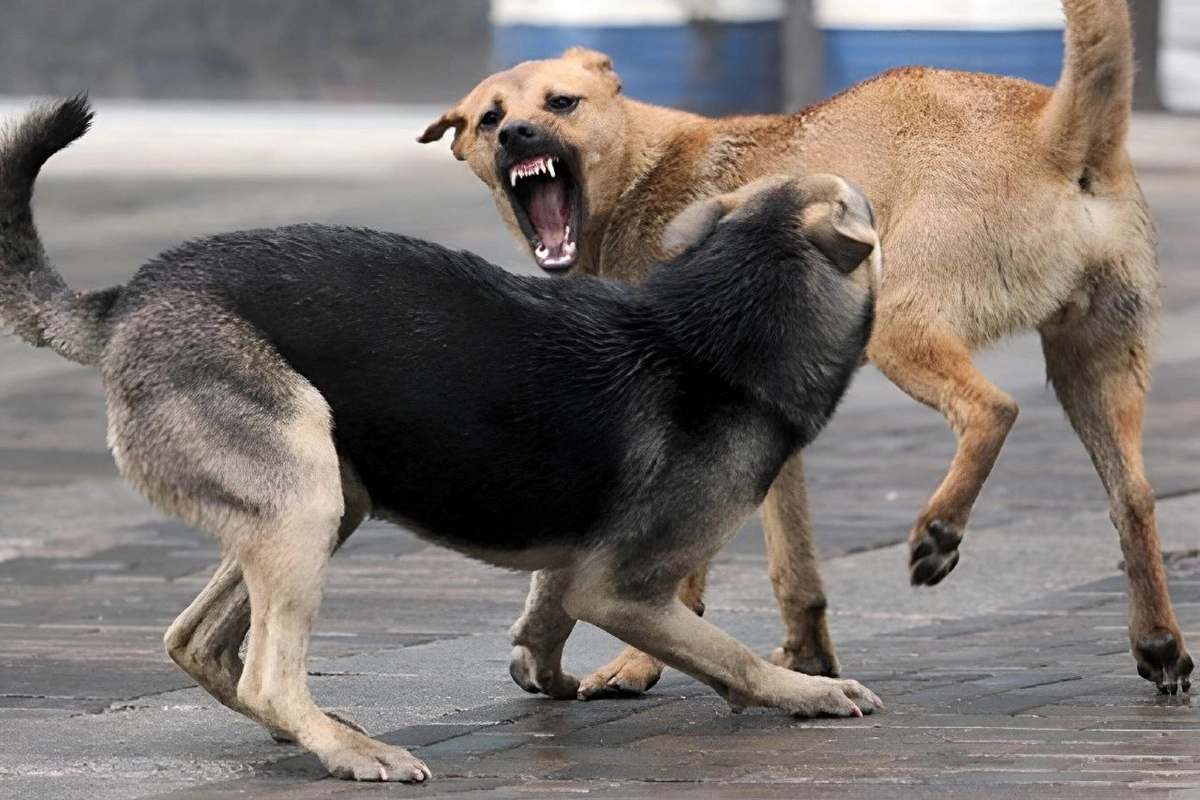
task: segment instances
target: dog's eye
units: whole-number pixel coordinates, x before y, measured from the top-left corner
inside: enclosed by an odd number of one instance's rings
[[[499,122],[501,118],[501,112],[496,109],[491,109],[482,116],[479,123],[479,128],[491,128],[496,126]]]
[[[574,110],[579,104],[580,98],[566,95],[556,95],[548,98],[547,103],[547,107],[551,110],[561,113],[567,113]]]

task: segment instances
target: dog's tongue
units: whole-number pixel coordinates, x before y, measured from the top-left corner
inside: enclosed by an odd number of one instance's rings
[[[563,181],[559,180],[538,181],[533,185],[528,210],[530,220],[540,241],[554,256],[561,251],[566,235],[566,227],[569,223],[569,203]]]

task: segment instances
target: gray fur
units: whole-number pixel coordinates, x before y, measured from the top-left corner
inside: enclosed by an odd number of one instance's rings
[[[49,262],[34,224],[30,204],[33,182],[47,158],[85,133],[93,117],[84,95],[58,104],[37,106],[20,121],[7,126],[0,138],[0,256],[0,324],[35,346],[49,347],[68,359],[84,364],[97,364],[103,348],[105,315],[120,292],[117,288],[72,292]]]

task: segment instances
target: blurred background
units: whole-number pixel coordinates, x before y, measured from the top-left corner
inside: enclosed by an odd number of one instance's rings
[[[1062,14],[1058,0],[640,0],[631,3],[608,0],[272,0],[41,0],[0,3],[0,95],[23,95],[72,92],[86,86],[99,98],[437,103],[455,100],[485,72],[526,59],[556,54],[570,44],[585,44],[613,54],[631,96],[709,113],[795,109],[891,66],[913,63],[998,72],[1053,84],[1060,64]],[[1137,0],[1131,4],[1139,33],[1139,107],[1200,111],[1200,0]]]

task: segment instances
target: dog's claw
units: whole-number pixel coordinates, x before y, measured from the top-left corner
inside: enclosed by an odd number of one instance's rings
[[[838,717],[861,717],[883,709],[885,705],[876,694],[857,681],[851,680],[817,678],[824,683],[815,693],[812,692],[813,684],[804,683],[803,699],[786,709],[794,716],[805,717],[833,716]]]
[[[956,566],[960,556],[958,548],[962,540],[962,534],[960,530],[940,520],[933,520],[926,527],[926,533],[911,545],[910,568],[911,581],[913,585],[933,586],[941,582]]]
[[[1189,693],[1191,686],[1190,677],[1194,668],[1194,660],[1182,646],[1179,639],[1174,633],[1163,631],[1144,636],[1136,640],[1133,649],[1139,676],[1154,683],[1159,694],[1163,696],[1174,696],[1181,693]]]

